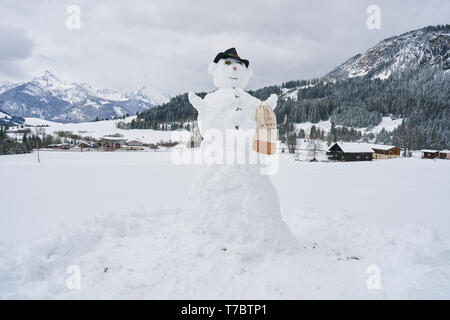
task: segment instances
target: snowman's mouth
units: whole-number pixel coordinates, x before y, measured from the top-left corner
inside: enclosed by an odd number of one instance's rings
[[[230,77],[229,78],[233,80],[238,80],[238,78]]]

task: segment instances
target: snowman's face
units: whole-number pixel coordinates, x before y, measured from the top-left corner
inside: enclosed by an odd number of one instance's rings
[[[218,88],[231,88],[235,87],[240,88],[245,88],[249,80],[252,75],[252,71],[248,68],[240,61],[230,58],[225,59],[221,59],[216,63],[212,63],[209,68],[209,72],[213,75],[213,81],[214,85]]]

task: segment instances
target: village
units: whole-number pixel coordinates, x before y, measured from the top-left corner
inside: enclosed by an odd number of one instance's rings
[[[90,151],[94,152],[129,151],[157,151],[166,150],[174,147],[178,145],[181,141],[171,141],[171,132],[167,131],[151,130],[123,130],[116,127],[116,120],[70,124],[59,123],[37,119],[27,118],[29,122],[25,125],[7,128],[5,127],[0,127],[0,133],[3,137],[0,143],[0,154],[15,154],[26,153],[39,150],[40,151],[79,152]],[[187,136],[186,137],[191,134],[187,131],[183,133]]]
[[[318,139],[303,139],[308,146],[301,148],[301,139],[298,139],[294,150],[289,144],[278,141],[277,146],[277,152],[284,155],[286,150],[291,154],[295,154],[296,161],[347,162],[381,160],[394,159],[402,157],[412,157],[426,159],[433,159],[450,160],[450,150],[431,150],[427,149],[414,151],[403,149],[397,146],[377,144],[365,142],[335,142],[324,148],[325,141]],[[124,131],[129,132],[134,130],[125,130],[117,129],[114,133],[102,135],[98,137],[87,137],[67,131],[55,131],[51,134],[45,134],[45,128],[37,127],[35,131],[37,135],[41,134],[40,141],[44,141],[46,137],[55,142],[55,136],[58,143],[50,143],[46,145],[34,146],[33,150],[46,151],[77,152],[101,152],[124,151],[129,152],[144,151],[169,151],[174,148],[181,149],[198,148],[202,139],[197,130],[193,130],[183,141],[172,141],[169,135],[170,131],[166,131],[167,140],[162,139],[150,143],[144,139],[126,137],[117,131]],[[27,134],[32,137],[30,128],[15,128],[4,131],[9,142],[19,145],[25,143]],[[159,131],[151,130],[146,130],[150,133]]]
[[[138,139],[128,139],[118,135],[113,135],[111,136],[106,136],[100,137],[99,141],[81,141],[76,144],[70,143],[49,144],[45,150],[60,151],[77,151],[81,152],[86,151],[154,151],[163,148],[166,150],[178,145],[178,142],[166,141],[162,140],[156,143],[147,144]]]

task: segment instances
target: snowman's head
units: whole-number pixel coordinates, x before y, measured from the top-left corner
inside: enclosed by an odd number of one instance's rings
[[[216,59],[218,58],[216,57],[215,61],[209,65],[208,71],[213,77],[213,81],[214,85],[218,88],[231,88],[235,87],[244,89],[248,83],[249,79],[253,74],[252,70],[248,66],[248,60],[240,59],[236,54],[237,58],[227,57],[224,53],[223,58]]]

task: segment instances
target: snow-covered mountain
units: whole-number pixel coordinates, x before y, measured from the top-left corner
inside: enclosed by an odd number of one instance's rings
[[[337,79],[357,77],[366,75],[370,75],[374,78],[386,79],[394,74],[412,70],[421,70],[425,68],[436,68],[440,70],[450,70],[450,55],[449,50],[450,44],[450,25],[444,26],[434,26],[408,32],[399,36],[395,36],[382,41],[362,54],[354,56],[325,76],[325,78],[332,79]]]
[[[0,126],[4,125],[6,125],[4,124],[9,125],[9,121],[10,122],[12,117],[8,114],[4,112],[3,113],[0,109]]]
[[[19,85],[19,83],[9,82],[11,81],[7,81],[3,82],[0,82],[0,94],[1,94],[6,91],[11,89]]]
[[[0,126],[8,126],[8,127],[21,125],[22,124],[25,122],[25,119],[21,117],[13,116],[10,115],[0,110]]]
[[[135,92],[129,93],[123,93],[107,89],[97,89],[85,83],[79,84],[61,80],[49,71],[47,71],[28,82],[15,84],[7,82],[0,85],[0,110],[11,115],[22,117],[33,117],[62,122],[81,122],[90,121],[96,118],[103,119],[133,115],[163,103],[170,98],[155,93],[153,97],[147,94],[145,87]]]

